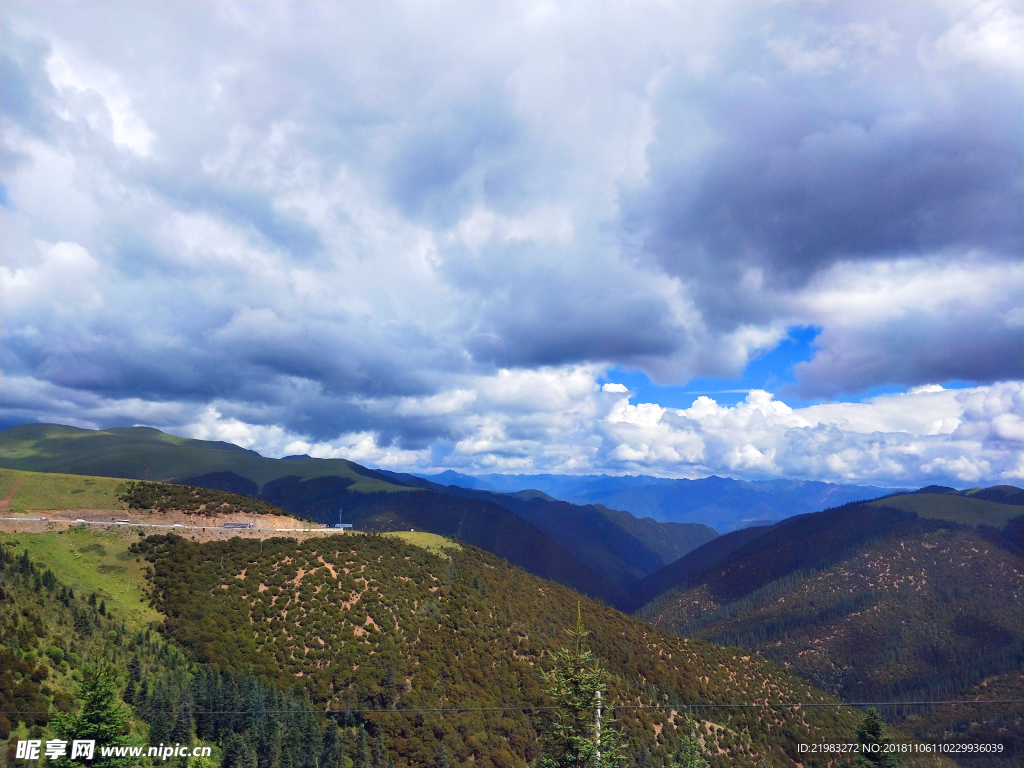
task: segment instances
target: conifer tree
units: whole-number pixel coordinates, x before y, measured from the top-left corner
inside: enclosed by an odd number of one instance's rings
[[[559,649],[555,654],[556,666],[542,675],[547,686],[544,690],[554,707],[552,714],[546,718],[542,732],[540,766],[544,768],[582,768],[618,766],[625,761],[621,734],[611,726],[607,706],[602,709],[602,694],[607,690],[604,684],[605,670],[601,663],[584,644],[589,633],[583,626],[579,603],[575,628],[566,630],[571,639],[571,646]]]
[[[357,742],[354,756],[353,757],[353,768],[371,768],[372,760],[369,747],[367,734],[364,726],[360,724],[357,734]]]
[[[323,737],[321,754],[319,764],[325,768],[340,768],[344,751],[341,730],[337,723],[334,719],[329,719]]]
[[[701,743],[696,736],[694,724],[690,714],[685,712],[681,729],[684,733],[680,738],[680,745],[673,754],[670,764],[676,768],[709,768],[709,763],[705,757]]]
[[[443,741],[438,745],[435,756],[433,768],[451,768],[451,767]]]
[[[114,672],[110,667],[88,664],[84,667],[80,695],[82,705],[80,714],[70,715],[57,712],[52,723],[56,735],[70,744],[76,740],[95,740],[95,751],[93,759],[87,762],[78,760],[73,761],[68,757],[55,759],[54,764],[65,768],[88,765],[92,768],[117,768],[128,765],[130,758],[103,757],[100,753],[100,747],[125,745],[129,742],[124,727],[130,717],[129,710],[119,701]]]
[[[875,707],[870,707],[857,732],[858,743],[862,746],[862,751],[856,756],[856,765],[860,768],[897,768],[897,762],[894,754],[885,750],[887,746],[893,744],[892,739],[885,734],[884,722]]]
[[[373,743],[372,754],[373,764],[374,766],[383,767],[385,763],[385,758],[386,752],[381,729],[378,726]]]
[[[224,739],[222,768],[257,768],[258,760],[255,748],[245,736],[237,733],[231,733]]]

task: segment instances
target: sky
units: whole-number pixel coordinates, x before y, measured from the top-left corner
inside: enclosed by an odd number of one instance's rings
[[[307,453],[397,470],[788,478],[882,485],[1023,483],[1024,465],[1024,7],[1021,3],[158,3],[57,3],[5,1],[0,42],[0,426],[50,421],[92,428],[145,424],[183,436],[230,441],[270,456]]]

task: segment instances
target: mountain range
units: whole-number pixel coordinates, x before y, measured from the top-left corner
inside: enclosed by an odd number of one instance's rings
[[[305,518],[330,525],[346,521],[365,531],[420,530],[456,538],[492,552],[529,571],[617,605],[624,600],[631,584],[718,535],[714,530],[699,524],[665,524],[596,506],[579,507],[538,493],[503,494],[444,487],[414,476],[376,471],[345,460],[296,456],[273,460],[228,443],[181,438],[143,427],[94,431],[56,425],[24,425],[4,430],[0,450],[0,463],[7,469],[167,481],[236,493],[268,503]]]
[[[469,476],[450,471],[420,476],[438,484],[504,493],[528,489],[535,489],[560,499],[581,505],[600,505],[629,512],[638,517],[649,517],[660,522],[684,522],[704,524],[722,533],[751,525],[773,522],[796,515],[856,501],[873,499],[893,493],[893,489],[870,486],[840,485],[816,481],[786,480],[745,481],[715,476],[694,480],[661,478],[649,476],[538,475],[512,475],[492,474]]]
[[[516,584],[534,584],[544,597],[557,593],[468,544],[479,546],[527,570],[608,602],[684,642],[708,641],[698,658],[725,644],[734,648],[718,664],[767,658],[844,701],[887,701],[885,717],[924,741],[957,741],[967,735],[1005,746],[1003,754],[970,758],[974,768],[1012,765],[1023,752],[1024,706],[1012,702],[1024,698],[1024,491],[1011,485],[961,491],[936,485],[791,516],[770,525],[745,526],[719,536],[706,526],[639,518],[599,503],[572,504],[537,488],[506,492],[439,483],[418,476],[367,469],[351,462],[294,457],[276,461],[228,444],[188,440],[145,429],[91,431],[48,425],[6,429],[0,446],[5,504],[18,499],[13,468],[61,473],[62,499],[103,484],[84,471],[112,477],[162,479],[246,495],[326,523],[349,519],[368,532],[414,528],[452,536],[451,550],[427,570],[438,589],[468,580],[487,606],[452,621],[447,632],[485,633],[500,645],[505,632],[486,623],[537,611]],[[357,676],[342,685],[325,650],[325,623],[351,624],[352,637],[361,638],[367,627],[403,626],[404,615],[380,613],[380,607],[412,598],[412,617],[433,599],[374,587],[360,613],[322,616],[305,603],[297,581],[295,604],[283,603],[290,616],[310,616],[300,631],[278,626],[264,594],[278,583],[281,558],[297,564],[310,545],[282,544],[267,561],[253,558],[247,544],[194,545],[175,539],[151,539],[145,552],[154,568],[150,581],[154,605],[166,616],[165,635],[197,661],[242,671],[261,658],[262,676],[284,687],[298,676],[329,700],[334,690],[358,697],[337,704],[352,709],[391,689],[390,707],[404,697],[397,684],[411,649],[403,647],[378,680]],[[770,727],[750,721],[740,731],[767,735],[718,741],[719,764],[739,764],[773,746]],[[621,615],[602,607],[594,641],[617,664],[633,664],[642,647],[607,645],[607,627],[618,627]],[[517,754],[519,736],[504,741],[456,739],[464,756],[486,743],[494,765]],[[375,567],[358,550],[338,551],[324,562],[363,573]],[[637,662],[642,698],[658,701],[663,689],[649,662]],[[203,494],[141,485],[132,496],[198,502]],[[244,584],[208,572],[213,551],[239,565]],[[553,616],[522,632],[532,643],[557,636]],[[379,585],[422,579],[389,570],[370,579]],[[642,478],[597,478],[643,490]],[[714,478],[702,487],[736,489],[735,482]],[[266,636],[245,634],[262,619],[269,621]],[[622,637],[636,638],[643,624],[622,625]],[[692,699],[694,692],[673,682],[672,695]],[[267,569],[254,594],[247,575]],[[215,501],[244,511],[245,497]],[[946,700],[974,705],[920,705],[913,702]],[[24,480],[38,496],[46,481]],[[447,665],[481,652],[457,652]],[[475,673],[466,670],[459,685],[470,685]],[[322,568],[311,561],[295,573]],[[357,668],[378,666],[352,658]],[[84,487],[71,488],[76,472]],[[677,654],[659,641],[660,653]]]

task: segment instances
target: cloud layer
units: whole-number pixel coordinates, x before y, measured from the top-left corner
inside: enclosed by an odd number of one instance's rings
[[[1018,4],[643,5],[185,4],[43,6],[11,2],[3,16],[0,103],[3,175],[0,357],[4,424],[43,419],[105,425],[144,422],[189,433],[230,429],[271,453],[299,444],[366,452],[365,460],[484,468],[733,473],[827,477],[918,477],[997,478],[1010,471],[989,440],[879,426],[895,442],[876,445],[836,420],[754,427],[767,411],[752,401],[715,417],[657,411],[658,406],[625,404],[617,417],[598,379],[614,366],[640,369],[663,385],[738,374],[797,327],[820,327],[813,357],[793,371],[800,398],[826,400],[957,380],[1019,414],[1019,402],[1005,395],[1024,370],[1024,195],[1022,21]],[[750,408],[749,439],[722,435]],[[928,461],[899,463],[907,434]],[[971,420],[963,402],[941,418]],[[924,395],[906,396],[905,407],[928,409]]]

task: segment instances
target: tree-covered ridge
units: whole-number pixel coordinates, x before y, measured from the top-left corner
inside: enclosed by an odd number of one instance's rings
[[[517,765],[537,758],[537,726],[545,701],[539,672],[550,664],[552,651],[564,644],[563,626],[574,616],[579,596],[564,587],[523,573],[488,553],[467,547],[443,560],[425,551],[382,536],[334,537],[299,544],[280,538],[262,543],[243,539],[198,545],[174,536],[151,537],[138,546],[153,566],[153,600],[167,618],[163,630],[198,661],[237,672],[248,671],[306,691],[313,702],[353,716],[371,732],[382,734],[388,756],[399,765],[431,765],[442,744],[454,765]],[[611,673],[608,697],[634,756],[645,750],[657,766],[675,749],[682,705],[836,701],[762,658],[692,640],[669,637],[596,602],[582,601],[594,655],[607,661]],[[859,716],[845,707],[783,708],[695,708],[698,731],[715,765],[789,765],[808,757],[797,753],[796,744],[853,738]],[[667,704],[665,709],[631,708]]]
[[[1019,673],[1024,662],[1024,561],[997,532],[930,522],[925,526],[904,527],[870,543],[822,570],[796,570],[732,601],[721,598],[732,593],[711,578],[667,596],[638,614],[657,627],[684,635],[745,647],[765,655],[846,701],[934,701],[962,699],[972,687],[993,676]],[[941,726],[934,713],[923,716],[917,707],[888,707],[884,712],[903,728],[930,742],[944,737],[958,742],[954,725]],[[987,732],[992,741],[1005,740],[1004,713],[990,706],[984,715],[995,725],[987,730],[975,720],[975,732]]]
[[[232,493],[204,488],[157,482],[140,481],[127,483],[124,492],[117,497],[131,509],[162,511],[175,510],[193,514],[210,516],[245,513],[290,516],[287,512],[269,503]]]
[[[914,729],[919,732],[934,734],[942,740],[964,743],[1003,743],[1006,748],[1003,756],[978,756],[969,761],[970,768],[1002,768],[1018,764],[1024,751],[1024,668],[1013,672],[988,678],[960,692],[958,699],[969,704],[947,704],[925,709],[917,713],[920,719],[914,722]],[[993,705],[995,701],[1011,703]]]

